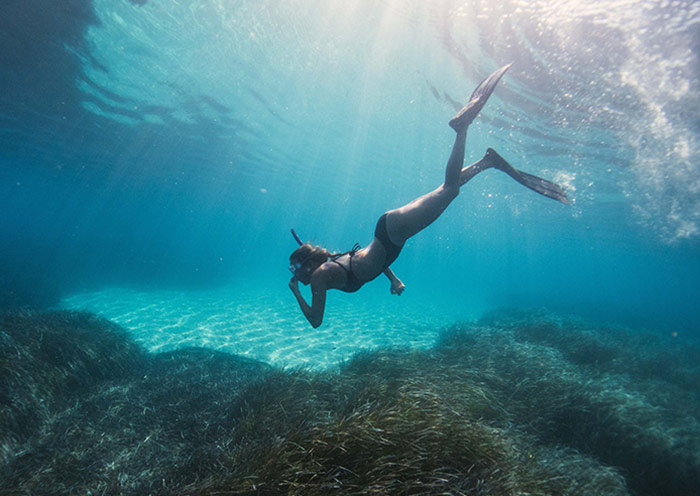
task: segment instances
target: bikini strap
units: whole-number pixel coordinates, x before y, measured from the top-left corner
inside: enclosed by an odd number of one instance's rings
[[[359,243],[355,243],[352,248],[351,250],[344,252],[331,254],[329,257],[329,261],[334,261],[339,258],[345,255],[350,255],[351,259],[361,248],[361,246]]]
[[[349,260],[350,272],[354,274],[352,271],[352,261],[353,257],[361,248],[362,247],[358,244],[360,243],[355,243],[349,253]]]
[[[330,255],[329,260],[335,263],[345,271],[348,275],[353,274],[352,269],[352,259],[355,254],[361,249],[361,245],[359,243],[355,243],[350,251],[343,252]],[[347,268],[337,261],[337,259],[345,255],[349,255],[349,268]]]

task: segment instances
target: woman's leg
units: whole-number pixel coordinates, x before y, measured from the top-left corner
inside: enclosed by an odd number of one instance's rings
[[[481,159],[474,163],[462,169],[460,173],[460,187],[467,183],[470,180],[479,173],[485,170],[496,166],[495,162],[492,160],[491,149],[489,148],[486,153]]]
[[[484,161],[483,159],[475,164],[464,169],[462,167],[465,154],[466,128],[457,133],[450,157],[445,170],[445,182],[435,190],[416,199],[404,206],[388,212],[386,223],[387,232],[391,241],[398,246],[402,245],[405,241],[435,221],[458,194],[460,186],[469,179],[464,180],[465,174],[471,174],[470,178],[484,168],[477,169],[477,165]]]
[[[450,121],[450,125],[457,133],[450,157],[446,167],[444,184],[433,191],[420,197],[403,207],[389,211],[386,220],[386,227],[389,238],[395,244],[400,246],[408,239],[435,221],[445,209],[459,193],[459,188],[480,171],[489,167],[488,153],[483,159],[466,168],[462,168],[465,155],[465,145],[468,126],[478,114],[483,107],[499,81],[511,65],[507,65],[493,73],[478,85],[466,106]]]
[[[480,172],[498,165],[493,159],[491,148],[479,161],[461,169],[464,156],[465,135],[458,134],[451,155],[446,168],[446,176],[445,183],[433,191],[416,199],[403,207],[389,211],[387,218],[387,232],[392,242],[399,246],[436,220],[458,194],[460,188]],[[455,170],[459,170],[455,188]]]

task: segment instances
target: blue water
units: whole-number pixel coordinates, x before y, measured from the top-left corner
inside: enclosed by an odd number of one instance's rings
[[[244,286],[246,302],[259,291],[260,316],[275,308],[270,327],[305,324],[286,286],[288,255],[296,247],[288,229],[332,250],[347,250],[356,242],[369,243],[378,216],[440,185],[454,136],[447,123],[482,78],[505,63],[514,63],[468,134],[467,162],[477,160],[490,145],[517,167],[564,185],[574,204],[568,207],[532,193],[495,170],[476,177],[437,222],[409,242],[392,268],[408,287],[401,298],[389,294],[389,282],[379,279],[355,295],[332,296],[345,309],[357,300],[362,312],[328,313],[324,327],[346,331],[368,327],[391,304],[393,321],[403,318],[400,308],[419,309],[426,321],[474,318],[496,307],[540,308],[606,323],[690,336],[700,333],[700,84],[700,4],[690,1],[588,2],[368,1],[279,0],[275,2],[203,0],[198,2],[154,0],[8,0],[0,22],[0,304],[54,307],[72,296],[118,287],[144,292],[212,290]]]

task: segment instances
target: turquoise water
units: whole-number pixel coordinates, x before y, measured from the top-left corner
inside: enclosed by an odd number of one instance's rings
[[[5,0],[0,9],[0,494],[328,494],[409,494],[696,495],[700,480],[700,301],[700,2],[671,1],[287,0]],[[466,162],[475,161],[491,146],[516,167],[563,185],[573,203],[569,206],[538,196],[494,169],[476,176],[435,223],[409,241],[392,268],[407,287],[402,297],[393,296],[383,276],[353,294],[330,291],[323,326],[311,328],[289,290],[288,256],[297,247],[288,230],[337,252],[370,242],[378,216],[439,186],[455,135],[448,123],[481,79],[508,62],[513,64],[468,132]]]
[[[697,338],[700,288],[700,120],[698,60],[700,5],[692,2],[566,2],[362,1],[193,2],[80,0],[59,4],[11,1],[0,24],[0,238],[3,305],[90,309],[124,326],[153,351],[188,344],[209,345],[281,364],[330,364],[364,345],[430,344],[439,328],[500,307],[534,308],[609,324]],[[289,229],[334,251],[369,242],[378,216],[440,185],[454,135],[447,123],[483,76],[511,61],[513,65],[468,133],[467,162],[477,160],[490,145],[517,167],[564,185],[574,204],[569,207],[533,194],[497,171],[487,171],[470,182],[442,217],[408,244],[392,268],[407,286],[401,298],[389,294],[389,283],[379,278],[354,295],[330,294],[325,322],[318,331],[307,325],[287,287],[289,254],[295,247]]]

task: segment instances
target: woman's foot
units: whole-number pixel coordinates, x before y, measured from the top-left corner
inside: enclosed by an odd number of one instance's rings
[[[504,172],[510,175],[519,173],[519,171],[513,167],[498,154],[494,149],[489,147],[485,153],[484,160],[488,162],[491,167],[495,168]]]
[[[466,129],[478,114],[486,103],[491,94],[499,81],[512,64],[508,64],[493,73],[478,85],[467,104],[460,110],[454,118],[449,121],[449,125],[457,132]]]

